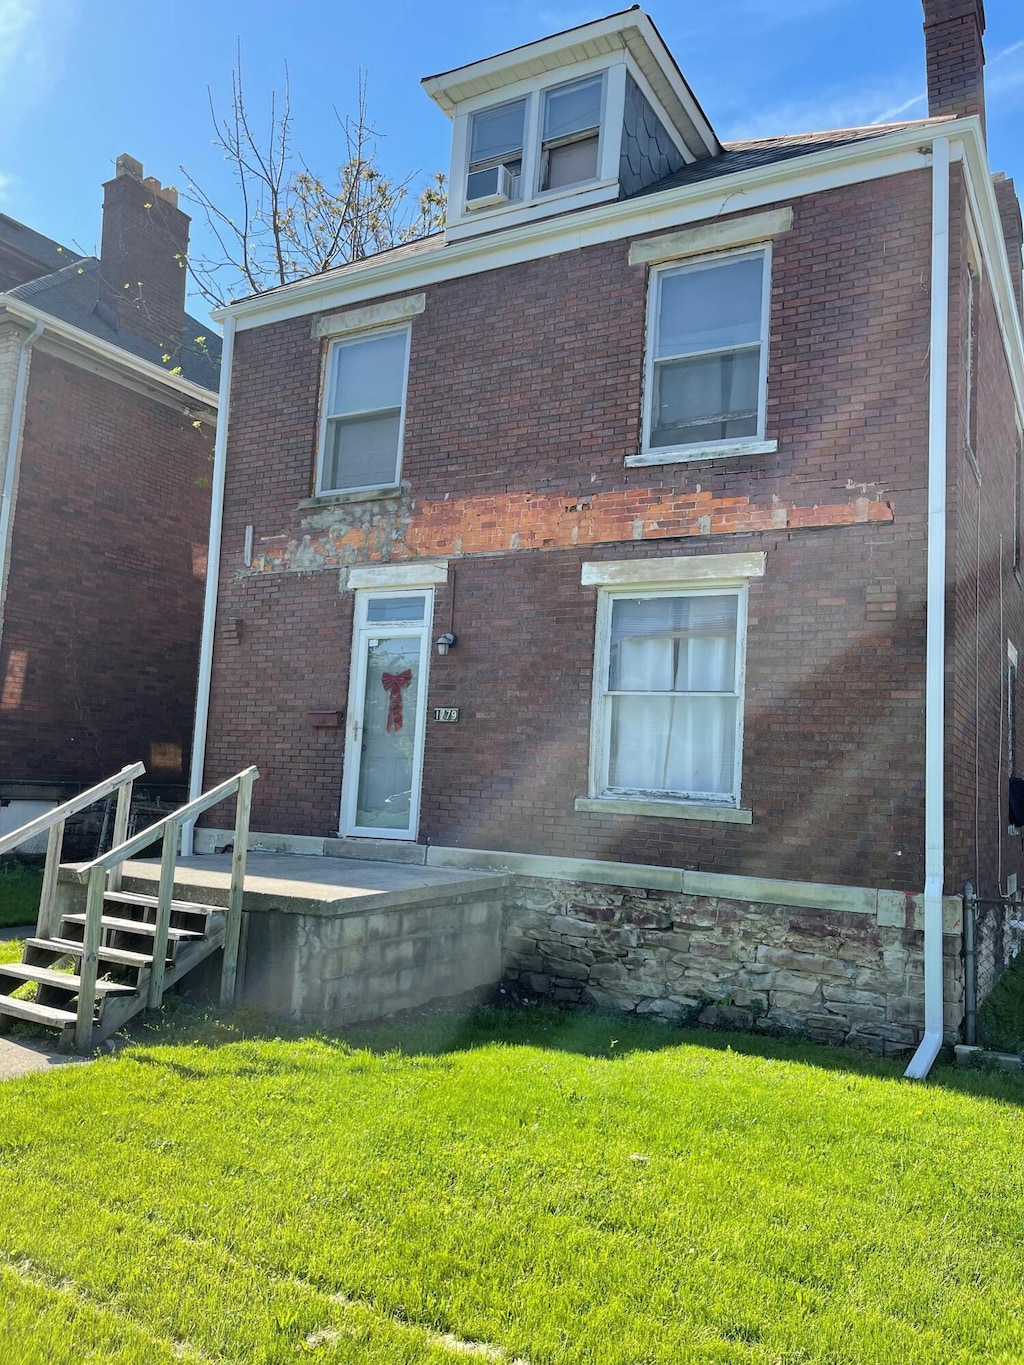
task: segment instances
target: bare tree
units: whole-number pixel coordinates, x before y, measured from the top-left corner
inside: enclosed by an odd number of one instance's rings
[[[230,166],[234,190],[231,203],[206,192],[186,170],[186,197],[203,211],[214,245],[206,254],[191,253],[187,265],[199,291],[213,305],[220,305],[241,294],[257,292],[342,265],[440,229],[444,223],[446,198],[443,174],[437,173],[416,198],[410,194],[411,175],[396,183],[376,166],[378,132],[368,118],[365,75],[360,74],[356,114],[344,117],[334,110],[343,138],[344,157],[331,185],[314,172],[293,149],[292,115],[287,73],[282,100],[272,92],[266,131],[256,130],[244,98],[241,53],[232,76],[231,111],[223,117],[209,96],[215,143]]]

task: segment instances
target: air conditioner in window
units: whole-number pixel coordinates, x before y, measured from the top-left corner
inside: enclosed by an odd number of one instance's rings
[[[514,175],[503,165],[497,165],[483,170],[470,172],[467,181],[467,191],[466,208],[471,211],[491,207],[510,202],[515,196],[516,183],[519,177]]]

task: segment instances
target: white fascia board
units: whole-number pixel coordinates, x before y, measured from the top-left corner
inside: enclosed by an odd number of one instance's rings
[[[980,245],[984,266],[992,285],[998,319],[1017,407],[1018,422],[1024,421],[1024,339],[1000,216],[979,117],[973,115],[946,126],[947,135],[955,131],[958,141],[951,143],[951,157],[962,161],[968,196],[976,225],[980,226],[982,239]]]
[[[70,349],[99,361],[107,368],[117,370],[165,390],[185,405],[217,410],[218,394],[181,377],[172,375],[158,366],[66,323],[43,311],[34,308],[22,301],[0,294],[0,309],[12,317],[30,324],[41,322],[45,325],[45,336],[51,341],[57,338]]]
[[[669,113],[673,123],[678,127],[678,116],[671,113],[671,105],[675,100],[686,122],[690,124],[707,153],[712,155],[721,150],[721,143],[681,74],[672,55],[649,17],[643,11],[635,15],[635,22],[624,35],[627,48],[657,93],[660,101]]]
[[[581,586],[632,586],[703,581],[747,580],[765,575],[766,552],[699,555],[680,554],[676,556],[626,560],[586,561],[581,565]]]
[[[636,26],[639,14],[627,11],[537,41],[422,80],[421,87],[449,117],[459,103],[486,89],[502,87],[515,81],[537,77],[542,78],[563,65],[571,65],[580,59],[594,54],[584,50],[590,44],[610,52],[624,46],[623,30]]]
[[[234,315],[239,331],[306,315],[597,244],[683,226],[836,188],[928,168],[934,129],[911,129],[765,166],[650,195],[605,204],[460,242],[394,261],[372,259],[341,269],[335,277],[322,274],[212,312],[215,321]]]

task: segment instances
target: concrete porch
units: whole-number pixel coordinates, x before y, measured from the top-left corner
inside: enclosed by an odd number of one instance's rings
[[[508,875],[354,859],[251,852],[246,863],[240,1001],[315,1027],[333,1028],[379,1018],[498,982],[502,971],[502,919]],[[174,895],[215,905],[226,904],[230,885],[230,853],[195,856],[178,860]],[[124,864],[124,889],[152,892],[159,878],[159,862],[138,860]]]

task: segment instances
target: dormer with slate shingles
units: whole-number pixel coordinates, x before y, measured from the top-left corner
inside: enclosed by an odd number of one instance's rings
[[[632,195],[692,163],[718,155],[722,146],[651,19],[637,7],[424,80],[424,89],[454,122],[446,238],[454,240]]]

